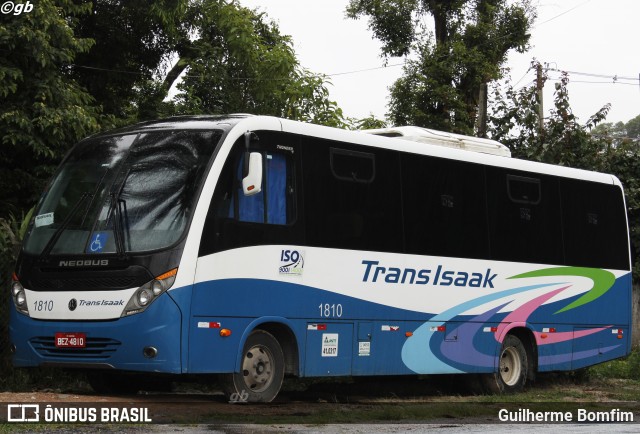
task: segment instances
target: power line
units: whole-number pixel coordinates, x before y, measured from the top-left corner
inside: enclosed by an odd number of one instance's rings
[[[572,80],[571,83],[575,83],[594,84],[607,84],[612,85],[610,84],[617,85],[622,85],[637,86],[636,84],[632,83],[615,82],[601,81],[596,81]]]
[[[591,81],[591,83],[599,83],[620,84],[637,85],[637,83],[622,83],[620,80],[636,82],[640,82],[640,77],[628,77],[616,75],[609,75],[593,73],[576,71],[563,70],[556,68],[551,68],[547,67],[546,69],[547,71],[565,73],[572,75],[582,76],[587,77],[608,79],[612,81],[606,82],[597,82]],[[582,82],[588,83],[588,81],[584,81]],[[572,82],[578,82],[577,80]]]
[[[359,73],[388,68],[392,67],[403,66],[407,63],[405,62],[401,63],[389,65],[386,65],[382,66],[356,70],[336,73],[326,74],[321,74],[330,77]]]
[[[73,64],[72,66],[77,68],[93,70],[108,72],[120,73],[122,74],[137,75],[141,76],[143,75],[147,75],[147,73],[139,71],[130,71],[111,69],[81,65]]]
[[[578,5],[559,14],[543,22],[539,23],[535,26],[533,27],[535,28],[541,25],[545,24],[558,18],[590,2],[592,0],[588,0]]]
[[[525,73],[513,86],[514,87],[518,85],[529,73],[531,70],[531,66]]]
[[[548,67],[544,70],[554,72],[566,72],[567,74],[594,78],[603,78],[611,81],[598,81],[576,80],[571,80],[571,83],[596,84],[616,84],[637,86],[637,83],[626,83],[622,81],[627,81],[640,82],[640,77],[636,78],[614,75],[609,75],[576,71],[563,70],[556,68]],[[407,63],[405,62],[395,64],[376,67],[353,70],[327,74],[319,74],[328,77],[332,77],[355,74],[394,67],[403,66]],[[130,71],[97,67],[75,64],[74,67],[83,69],[133,75],[144,76],[148,75],[148,73],[137,71]],[[516,86],[530,73],[531,69],[528,69],[525,73],[513,86]],[[255,78],[249,77],[229,77],[235,80],[250,80]],[[274,77],[270,78],[261,78],[261,80],[287,80],[288,78],[281,78]],[[187,74],[183,77],[194,78],[199,78],[202,76],[196,76]],[[529,84],[522,86],[525,87]]]

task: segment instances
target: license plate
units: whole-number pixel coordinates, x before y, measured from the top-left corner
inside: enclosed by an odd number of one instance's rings
[[[55,333],[55,346],[58,348],[86,348],[86,333]]]

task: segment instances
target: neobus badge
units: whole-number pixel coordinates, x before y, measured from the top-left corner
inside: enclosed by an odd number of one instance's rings
[[[59,262],[59,267],[78,267],[101,266],[109,266],[109,259],[102,259],[100,260],[69,260],[65,261],[63,260]]]

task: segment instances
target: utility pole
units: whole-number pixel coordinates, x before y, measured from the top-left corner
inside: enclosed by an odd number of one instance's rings
[[[539,133],[541,137],[544,132],[544,119],[543,96],[543,87],[544,85],[543,80],[542,65],[539,61],[536,65],[536,87],[537,91],[538,113],[538,123]]]

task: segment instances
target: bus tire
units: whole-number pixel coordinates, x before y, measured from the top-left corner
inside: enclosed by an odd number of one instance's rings
[[[274,336],[263,330],[255,330],[250,334],[245,343],[241,363],[241,373],[221,374],[221,384],[229,403],[260,402],[272,402],[279,392],[284,378],[284,356],[280,345]]]
[[[507,335],[502,344],[498,362],[498,371],[485,377],[485,384],[490,391],[496,393],[514,393],[522,391],[527,380],[529,363],[527,357],[527,352],[523,344],[519,338],[513,335]]]

